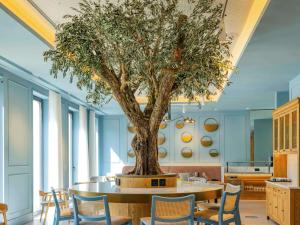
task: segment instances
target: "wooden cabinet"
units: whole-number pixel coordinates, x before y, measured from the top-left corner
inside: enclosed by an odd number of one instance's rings
[[[269,180],[273,174],[269,173],[263,174],[248,173],[242,174],[244,173],[225,173],[224,176],[224,182],[226,183],[230,183],[234,185],[240,185],[241,187],[241,199],[246,200],[265,200],[266,198],[266,185],[265,181]]]
[[[296,171],[292,172],[294,177],[292,177],[297,184],[300,185],[300,168],[299,164],[300,160],[299,142],[300,136],[300,125],[299,121],[300,103],[300,97],[285,104],[273,111],[273,150],[274,172],[274,177],[285,177],[289,176],[288,171]],[[292,158],[297,157],[297,164],[293,159],[293,163],[289,163],[288,158]],[[290,155],[292,157],[286,157]],[[293,154],[292,156],[289,154]]]
[[[275,153],[298,153],[299,145],[299,129],[300,131],[299,122],[299,115],[300,99],[298,98],[285,104],[277,109],[273,113],[273,149]]]
[[[267,218],[271,219],[281,225],[300,225],[300,219],[298,219],[299,214],[300,210],[300,204],[297,203],[300,201],[300,188],[293,189],[277,186],[276,183],[272,184],[268,183],[266,187],[266,206]]]

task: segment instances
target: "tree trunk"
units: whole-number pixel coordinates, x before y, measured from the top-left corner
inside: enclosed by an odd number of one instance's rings
[[[154,134],[149,132],[149,133],[143,135],[138,133],[135,136],[132,141],[132,147],[135,153],[136,158],[135,169],[128,174],[143,175],[154,175],[161,174],[162,172],[159,165],[158,158],[157,136],[158,132]]]

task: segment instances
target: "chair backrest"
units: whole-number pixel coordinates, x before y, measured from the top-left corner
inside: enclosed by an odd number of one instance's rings
[[[233,185],[229,183],[227,183],[226,186],[225,191],[227,192],[234,193],[240,191],[241,189],[240,185]]]
[[[59,217],[60,215],[60,207],[57,197],[56,192],[53,187],[51,187],[51,191],[54,202],[55,208],[55,212]]]
[[[239,208],[239,203],[241,190],[236,187],[236,189],[231,189],[228,193],[227,191],[223,192],[221,200],[221,205],[219,211],[219,217],[222,221],[223,216],[221,215],[226,214],[233,214],[237,212]],[[228,189],[229,191],[229,188]]]
[[[74,207],[74,223],[78,225],[80,220],[83,221],[88,221],[92,222],[97,221],[105,221],[107,225],[111,225],[111,220],[109,208],[108,203],[107,196],[84,197],[83,196],[75,195],[74,195],[72,196]]]
[[[92,176],[91,178],[90,176],[90,181],[93,182],[103,182],[107,181],[107,178],[104,176]]]
[[[168,223],[181,222],[186,222],[191,225],[194,224],[194,214],[195,196],[193,195],[187,195],[189,196],[179,197],[168,197],[152,196],[151,219],[151,225],[155,225],[155,221]]]
[[[5,225],[7,225],[7,220],[6,213],[8,209],[8,206],[6,204],[0,203],[0,212],[3,216],[3,221]]]

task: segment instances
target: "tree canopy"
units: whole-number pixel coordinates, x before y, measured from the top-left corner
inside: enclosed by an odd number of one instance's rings
[[[95,104],[102,104],[111,96],[117,100],[129,118],[150,119],[154,116],[156,120],[162,118],[167,109],[170,100],[182,95],[192,100],[197,96],[212,96],[216,90],[222,89],[227,81],[228,72],[232,67],[229,48],[231,39],[220,41],[220,36],[222,29],[220,25],[222,18],[223,4],[216,4],[214,0],[188,0],[184,1],[172,0],[124,0],[113,3],[109,1],[95,1],[83,0],[75,10],[76,14],[66,16],[66,22],[57,26],[56,47],[44,53],[45,59],[53,61],[51,73],[57,76],[61,70],[64,76],[77,77],[77,86],[88,90],[87,100]],[[136,95],[144,95],[148,97],[148,103],[142,112],[136,99]]]

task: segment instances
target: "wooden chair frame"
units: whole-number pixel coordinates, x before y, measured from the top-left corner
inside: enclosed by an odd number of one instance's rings
[[[52,188],[51,187],[51,192],[54,200],[55,210],[53,225],[58,225],[60,221],[68,221],[73,220],[73,214],[69,216],[61,216],[61,207],[62,205],[64,209],[65,207],[64,203],[62,204],[60,204],[57,198],[57,196],[56,191]],[[61,192],[57,192],[59,193],[60,196],[61,194]]]
[[[3,218],[4,225],[7,225],[8,224],[7,219],[7,215],[6,215],[8,208],[8,206],[6,204],[2,203],[0,203],[0,213],[2,214]]]
[[[182,197],[164,197],[153,195],[155,196],[152,196],[151,217],[150,221],[151,225],[155,225],[155,222],[173,223],[185,221],[188,221],[190,225],[193,225],[194,223],[194,215],[195,199],[195,195],[189,195]],[[190,200],[190,214],[187,216],[172,219],[170,218],[167,218],[169,219],[157,217],[155,214],[156,210],[156,203],[157,201],[168,202],[182,202],[187,200]],[[145,225],[144,224],[141,220],[141,225]]]
[[[218,217],[219,221],[215,221],[213,220],[207,219],[200,217],[196,218],[197,221],[197,225],[199,225],[199,223],[209,224],[216,225],[228,225],[233,222],[237,225],[241,225],[241,222],[239,210],[239,205],[240,195],[241,191],[239,191],[234,193],[228,192],[223,192],[220,208],[218,212]],[[236,196],[236,198],[234,206],[232,210],[225,210],[225,205],[227,196]],[[233,216],[234,217],[227,220],[223,221],[223,215],[225,214],[232,214]]]

